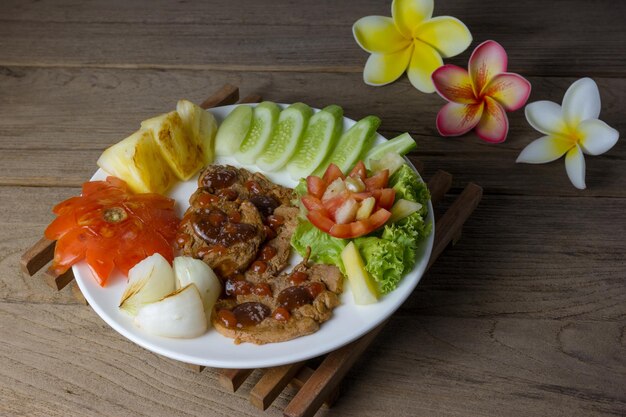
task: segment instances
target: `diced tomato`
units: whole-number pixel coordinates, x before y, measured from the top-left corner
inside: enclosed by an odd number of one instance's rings
[[[380,171],[371,177],[365,179],[364,181],[366,186],[366,190],[370,191],[387,187],[389,176],[389,169],[384,170]]]
[[[390,210],[395,201],[395,190],[391,188],[386,188],[389,180],[389,170],[385,169],[368,178],[366,168],[363,162],[359,161],[348,175],[347,179],[336,165],[332,164],[328,167],[322,178],[311,176],[307,177],[307,184],[308,194],[302,198],[303,205],[308,209],[307,217],[316,227],[336,237],[343,238],[351,238],[361,236],[369,233],[385,224],[391,215]],[[355,181],[362,185],[359,187],[353,186]],[[362,207],[365,199],[369,199],[366,206]]]
[[[324,232],[328,233],[335,224],[333,220],[327,217],[324,212],[314,210],[307,213],[307,219],[316,227]]]
[[[321,211],[325,211],[325,209],[320,199],[311,195],[307,194],[301,198],[301,200],[306,209],[310,211],[315,210]]]
[[[307,189],[308,193],[318,198],[322,198],[325,191],[328,183],[323,180],[323,179],[316,176],[308,176],[306,180],[307,184]]]
[[[345,177],[341,170],[338,166],[333,163],[331,163],[328,167],[323,175],[323,179],[327,185],[331,183],[336,179],[338,178],[345,179]]]
[[[366,198],[374,196],[374,195],[372,192],[366,191],[365,192],[357,193],[352,194],[352,197],[356,199],[355,200],[360,202],[361,201],[365,200]]]
[[[364,181],[366,180],[367,176],[367,171],[363,161],[359,161],[352,170],[349,174],[350,177],[359,178]]]
[[[331,228],[329,232],[330,235],[338,238],[353,238],[365,235],[377,229],[385,224],[391,215],[389,211],[382,208],[378,210],[371,216],[367,219],[357,221],[346,224],[334,224]]]
[[[377,202],[377,206],[388,210],[392,207],[395,201],[395,189],[391,188],[383,188],[385,189],[371,191],[373,195]]]
[[[325,210],[330,217],[334,219],[336,211],[341,207],[350,196],[350,192],[343,192],[339,195],[331,198],[327,200],[322,202]]]

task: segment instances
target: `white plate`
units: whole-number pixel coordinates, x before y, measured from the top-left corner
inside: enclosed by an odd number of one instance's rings
[[[250,343],[235,345],[232,340],[211,329],[203,336],[193,339],[170,339],[150,335],[135,327],[131,318],[117,308],[127,280],[119,272],[112,276],[105,288],[99,286],[85,262],[79,263],[72,267],[76,280],[89,304],[103,320],[126,338],[151,351],[182,362],[220,368],[258,368],[282,365],[315,357],[336,349],[362,336],[382,322],[398,309],[416,287],[426,268],[433,247],[434,223],[430,201],[428,219],[433,225],[432,233],[419,247],[418,261],[413,270],[404,277],[397,289],[381,298],[375,305],[355,306],[348,284],[341,298],[341,305],[334,310],[333,317],[320,328],[316,333],[289,341],[258,346]],[[173,188],[169,196],[177,200],[176,213],[181,217],[188,206],[188,197],[195,191],[197,182],[195,178]],[[286,172],[265,174],[274,182],[292,187],[296,184]],[[237,105],[232,105],[210,109],[220,123]],[[105,179],[106,173],[99,169],[91,180]],[[242,166],[231,159],[225,158],[214,162]],[[344,130],[350,127],[356,122],[344,117]],[[293,255],[291,261],[294,266],[298,261],[299,256]],[[252,171],[260,171],[256,166],[243,166]],[[377,142],[386,140],[378,134]]]

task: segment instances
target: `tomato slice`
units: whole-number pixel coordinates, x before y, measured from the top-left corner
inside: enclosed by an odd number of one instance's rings
[[[307,218],[314,226],[323,231],[327,233],[334,227],[335,223],[332,219],[328,218],[325,213],[321,211],[314,210],[307,213]]]
[[[374,213],[373,215],[366,219],[353,222],[346,224],[334,224],[328,233],[333,237],[342,238],[353,238],[365,235],[383,226],[391,216],[391,214],[388,210],[381,208]]]
[[[393,205],[395,201],[395,189],[391,188],[386,188],[379,190],[374,190],[372,193],[375,198],[377,202],[378,207],[383,208],[389,210]]]
[[[327,200],[322,203],[325,210],[331,218],[335,219],[335,214],[339,207],[341,207],[350,196],[350,192],[344,192],[339,195],[331,198]]]
[[[333,163],[331,163],[328,167],[323,175],[323,179],[327,185],[331,183],[336,179],[338,178],[345,179],[345,177],[341,170],[338,166]]]
[[[370,191],[384,188],[387,186],[389,177],[389,169],[384,170],[380,171],[371,177],[365,179],[364,182],[366,186],[366,190]]]
[[[316,176],[308,176],[306,180],[307,184],[307,189],[308,193],[318,198],[322,198],[325,191],[328,183],[326,183],[323,179]]]
[[[310,211],[316,210],[321,211],[325,211],[324,205],[322,203],[320,199],[311,195],[307,194],[301,198],[301,200],[306,209]]]
[[[365,191],[367,192],[353,193],[352,196],[354,199],[359,202],[365,200],[366,198],[374,196],[374,194],[373,192]]]
[[[367,171],[363,161],[359,161],[352,170],[349,174],[350,177],[357,178],[357,177],[364,181],[366,180],[367,176]]]

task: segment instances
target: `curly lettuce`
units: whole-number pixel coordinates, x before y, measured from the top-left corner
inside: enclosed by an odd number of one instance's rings
[[[403,276],[414,267],[420,242],[431,233],[432,225],[424,220],[427,215],[430,196],[427,187],[410,166],[405,164],[392,175],[388,185],[396,190],[396,201],[400,198],[420,203],[423,207],[418,211],[393,223],[388,224],[367,236],[353,239],[365,263],[365,268],[378,284],[381,293],[386,294],[396,289]],[[344,273],[344,267],[341,260],[341,253],[350,240],[335,238],[318,229],[305,219],[301,219],[290,241],[293,247],[301,256],[305,256],[307,247],[311,247],[310,259],[314,262],[337,265]],[[295,190],[297,196],[306,193],[306,182],[301,180]]]
[[[353,240],[365,262],[365,268],[375,280],[378,284],[380,292],[384,294],[390,292],[396,288],[401,279],[405,269],[404,262],[404,251],[402,246],[396,242],[376,237],[364,237]]]

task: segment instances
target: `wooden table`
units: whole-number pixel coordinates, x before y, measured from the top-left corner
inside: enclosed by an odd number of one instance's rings
[[[379,89],[363,85],[361,70],[367,56],[352,39],[351,24],[363,15],[390,15],[390,2],[373,0],[358,2],[223,2],[41,1],[3,0],[0,4],[0,213],[0,416],[155,416],[260,415],[243,394],[229,394],[219,386],[215,369],[198,374],[136,346],[108,327],[91,309],[77,304],[68,289],[56,294],[38,278],[24,279],[18,268],[19,255],[38,238],[51,218],[51,204],[78,193],[78,186],[96,170],[95,161],[103,149],[136,129],[140,120],[172,109],[179,97],[199,101],[227,81],[241,86],[242,94],[259,93],[269,100],[288,102],[303,101],[317,107],[337,102],[352,119],[375,113],[383,119],[380,132],[388,137],[407,130],[419,141],[415,156],[425,163],[427,177],[439,168],[455,174],[454,193],[470,180],[485,187],[485,198],[465,228],[462,242],[444,254],[349,375],[338,403],[318,415],[347,416],[581,416],[626,414],[626,145],[623,139],[606,155],[587,158],[587,191],[576,190],[567,180],[563,161],[535,166],[513,163],[522,148],[540,135],[527,125],[522,111],[511,114],[509,139],[502,145],[487,145],[472,134],[460,139],[445,139],[438,136],[433,120],[443,102],[438,96],[419,93],[404,79]],[[626,1],[502,1],[439,0],[435,14],[457,16],[471,28],[476,44],[487,39],[497,39],[509,52],[509,69],[525,76],[534,84],[530,101],[547,99],[559,102],[573,80],[590,75],[599,85],[603,106],[601,119],[626,134]],[[286,391],[266,413],[277,416],[292,394]],[[470,50],[448,62],[466,65]]]

